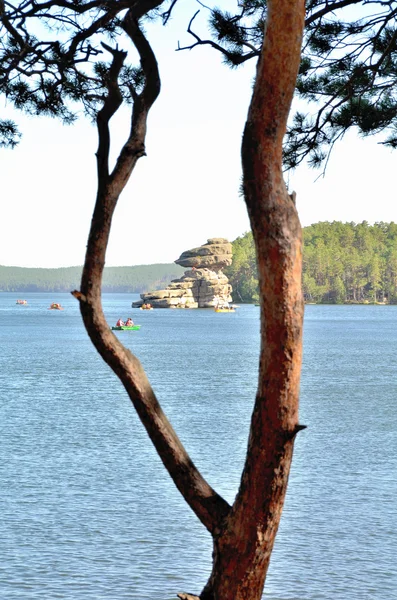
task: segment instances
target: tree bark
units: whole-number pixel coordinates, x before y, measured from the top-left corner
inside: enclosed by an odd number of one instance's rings
[[[260,600],[285,498],[295,435],[303,427],[298,424],[298,406],[302,348],[303,304],[301,289],[302,247],[301,229],[293,197],[288,194],[282,175],[282,145],[299,67],[305,13],[304,0],[269,0],[265,38],[242,142],[243,186],[257,253],[261,309],[261,341],[258,388],[252,419],[246,460],[237,497],[221,528],[214,536],[213,569],[208,582],[200,596],[201,600]]]
[[[144,12],[145,0],[137,0],[124,17],[124,28],[139,52],[146,82],[140,95],[131,90],[134,100],[130,135],[120,154],[113,172],[109,172],[109,120],[122,102],[117,79],[125,56],[123,52],[106,48],[113,54],[113,63],[109,70],[108,95],[98,117],[99,142],[97,155],[98,177],[98,194],[92,221],[80,291],[73,292],[79,300],[85,326],[96,349],[119,377],[166,468],[186,501],[214,538],[213,569],[207,584],[200,596],[200,600],[260,600],[285,497],[295,435],[301,427],[298,423],[298,406],[303,310],[301,291],[301,230],[295,206],[285,187],[282,174],[282,143],[298,70],[305,12],[303,0],[269,0],[266,33],[243,139],[242,152],[244,191],[257,253],[261,304],[261,341],[258,388],[252,419],[246,460],[238,493],[232,507],[210,487],[192,462],[162,410],[138,359],[118,341],[106,323],[101,304],[101,283],[112,218],[120,194],[124,188],[138,159],[145,154],[146,124],[148,113],[159,92],[160,80],[154,55],[137,21]],[[187,593],[178,595],[182,599],[197,600],[196,596]],[[151,0],[150,7],[161,4],[161,0]]]

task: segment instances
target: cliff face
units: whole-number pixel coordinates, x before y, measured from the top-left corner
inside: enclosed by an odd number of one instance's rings
[[[165,289],[141,294],[141,300],[133,303],[132,307],[139,307],[148,302],[155,308],[209,308],[223,305],[232,301],[231,293],[232,289],[227,277],[223,274],[222,269],[232,263],[232,245],[224,238],[213,238],[208,240],[206,244],[182,253],[174,263],[189,268],[180,279],[173,280]]]

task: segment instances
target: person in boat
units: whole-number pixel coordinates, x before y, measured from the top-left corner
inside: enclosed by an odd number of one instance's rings
[[[120,317],[116,324],[117,327],[120,327],[125,325],[123,320]]]
[[[132,319],[130,318],[128,318],[125,324],[125,326],[130,327],[134,325],[134,323]]]

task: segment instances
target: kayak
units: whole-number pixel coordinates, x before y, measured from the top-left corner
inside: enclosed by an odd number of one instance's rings
[[[142,325],[135,325],[131,326],[114,326],[110,329],[119,331],[122,330],[139,330],[141,326]]]
[[[215,308],[215,312],[220,313],[234,313],[235,311],[235,309],[233,308]]]

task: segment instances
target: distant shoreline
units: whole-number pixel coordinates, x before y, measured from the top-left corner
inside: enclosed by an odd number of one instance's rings
[[[13,292],[21,294],[52,292],[53,293],[66,293],[79,288],[83,267],[71,267],[51,269],[41,268],[5,267],[0,265],[0,292]],[[148,290],[154,290],[163,288],[171,281],[179,277],[183,274],[184,269],[174,263],[159,263],[155,264],[126,267],[105,267],[103,275],[102,292],[107,293],[142,293]]]
[[[26,291],[22,289],[8,290],[4,290],[0,289],[0,294],[11,294],[15,295],[17,294],[25,299],[29,297],[29,295],[36,294],[63,294],[70,295],[75,288],[67,290],[64,289],[60,290],[55,289],[51,290],[45,289],[38,289]],[[383,302],[374,302],[365,301],[361,302],[347,302],[343,303],[321,302],[304,302],[304,306],[397,306],[395,303]],[[146,290],[138,291],[102,290],[102,294],[125,294],[138,296]],[[256,302],[245,302],[239,301],[239,305],[252,305],[259,307],[260,305]]]

